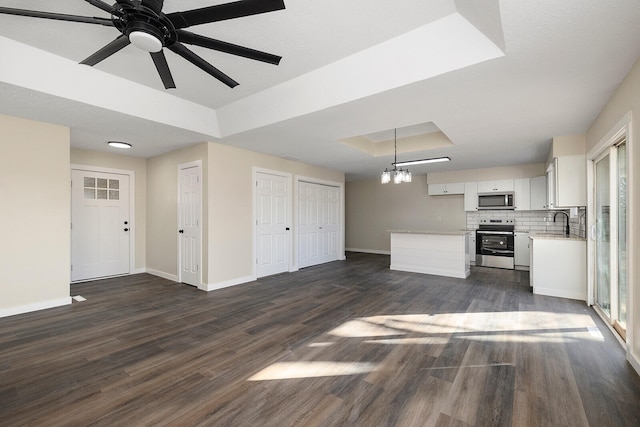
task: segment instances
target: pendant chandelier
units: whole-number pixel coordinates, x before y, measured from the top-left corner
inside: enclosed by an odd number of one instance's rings
[[[393,172],[393,181],[396,185],[404,182],[408,183],[412,181],[412,177],[411,172],[407,169],[403,170],[397,168],[397,129],[394,129],[394,159],[393,168],[390,172],[386,167],[381,176],[381,184],[388,184],[391,180],[391,175]]]
[[[450,161],[450,157],[443,157],[397,162],[397,129],[394,129],[394,156],[393,169],[389,171],[386,167],[381,176],[381,183],[386,184],[390,182],[393,174],[393,180],[394,184],[409,183],[412,181],[412,173],[407,169],[398,168],[398,167],[405,166],[439,162]]]

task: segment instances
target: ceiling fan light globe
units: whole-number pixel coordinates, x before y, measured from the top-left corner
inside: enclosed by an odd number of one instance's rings
[[[133,31],[129,33],[129,39],[132,44],[138,48],[144,51],[153,53],[161,51],[163,47],[162,41],[150,34],[146,32],[142,31]]]

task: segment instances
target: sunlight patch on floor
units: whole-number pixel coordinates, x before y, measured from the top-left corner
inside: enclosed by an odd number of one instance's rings
[[[309,347],[327,347],[332,345],[336,343],[333,342],[319,342],[315,343],[312,343],[307,346]]]
[[[372,340],[365,340],[364,343],[371,344],[383,344],[406,345],[439,345],[448,343],[451,339],[448,337],[417,337],[413,338],[388,338]]]
[[[348,321],[328,332],[331,335],[348,338],[397,337],[393,339],[369,341],[368,342],[408,344],[416,338],[405,339],[399,337],[409,334],[425,334],[430,339],[439,334],[467,334],[465,338],[481,341],[493,340],[527,342],[560,342],[566,339],[574,339],[603,340],[602,336],[591,332],[598,329],[593,320],[588,314],[570,313],[556,313],[541,311],[517,311],[515,312],[483,312],[399,315],[385,315],[364,317]],[[422,336],[415,344],[428,344],[428,340],[421,342]]]
[[[320,361],[297,361],[295,362],[278,362],[271,365],[249,378],[248,381],[258,381],[309,378],[352,375],[363,374],[373,372],[378,369],[374,363],[358,362],[342,362]]]

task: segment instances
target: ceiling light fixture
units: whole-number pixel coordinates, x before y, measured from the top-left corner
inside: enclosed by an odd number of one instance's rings
[[[129,40],[133,45],[142,50],[148,52],[152,53],[161,51],[163,47],[162,41],[157,38],[153,35],[143,31],[136,30],[129,33]]]
[[[394,157],[393,168],[390,172],[386,167],[381,176],[381,184],[388,184],[391,180],[391,174],[393,171],[393,181],[396,185],[404,182],[408,183],[412,181],[412,176],[410,170],[397,169],[397,129],[394,129]]]
[[[395,166],[407,166],[423,164],[432,163],[442,162],[446,162],[452,160],[448,157],[439,157],[437,158],[433,158],[417,160],[407,161],[394,163]]]
[[[404,182],[412,182],[412,177],[411,172],[407,169],[403,169],[400,167],[407,166],[431,163],[444,162],[452,160],[448,157],[442,157],[425,159],[397,162],[397,129],[394,129],[394,157],[393,168],[390,172],[386,167],[381,176],[381,184],[388,184],[391,180],[391,175],[393,171],[393,183],[398,184]]]
[[[132,145],[128,143],[124,142],[116,141],[109,141],[108,144],[111,147],[124,149],[128,149],[132,148]]]

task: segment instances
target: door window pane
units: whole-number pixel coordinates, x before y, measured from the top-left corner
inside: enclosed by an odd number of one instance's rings
[[[607,315],[610,316],[610,217],[610,180],[609,176],[610,172],[609,162],[610,156],[607,155],[596,163],[596,219],[596,302]]]
[[[627,315],[626,311],[627,303],[627,242],[626,236],[627,188],[626,153],[626,144],[622,143],[618,148],[617,158],[618,196],[618,252],[617,256],[618,260],[618,321],[626,330],[626,319]]]

